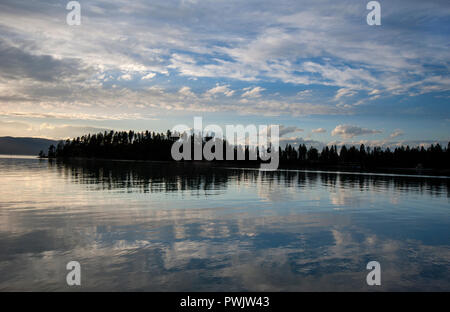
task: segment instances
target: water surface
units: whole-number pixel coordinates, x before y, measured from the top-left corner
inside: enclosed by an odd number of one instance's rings
[[[68,290],[225,291],[306,291],[439,290],[450,291],[450,179],[444,178],[292,171],[269,172],[254,170],[215,168],[208,166],[184,166],[179,164],[99,161],[76,161],[66,164],[31,158],[0,157],[0,290],[39,290],[43,291]],[[77,288],[66,286],[66,264],[73,259],[81,264],[82,286]],[[379,261],[382,272],[382,286],[369,287],[366,283],[368,261]]]

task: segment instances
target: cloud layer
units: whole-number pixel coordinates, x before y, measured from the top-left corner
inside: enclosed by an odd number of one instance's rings
[[[226,0],[208,1],[110,1],[98,0],[81,3],[81,26],[68,26],[65,19],[68,12],[64,2],[52,0],[31,1],[21,0],[3,0],[0,7],[0,113],[8,116],[19,114],[30,117],[45,114],[80,116],[80,120],[93,119],[88,116],[104,116],[113,120],[120,116],[133,120],[135,116],[150,118],[169,112],[196,114],[208,113],[262,116],[269,118],[276,116],[345,116],[357,114],[384,113],[383,103],[393,103],[391,109],[412,112],[427,109],[426,104],[438,110],[450,95],[448,18],[450,7],[446,1],[426,1],[410,0],[382,2],[382,27],[371,27],[366,24],[366,3],[354,0],[336,1],[315,0],[249,1]],[[375,133],[365,129],[350,129],[336,117],[334,134],[347,138]],[[418,107],[416,97],[427,96],[431,99]]]

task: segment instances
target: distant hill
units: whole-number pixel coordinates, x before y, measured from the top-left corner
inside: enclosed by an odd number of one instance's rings
[[[39,138],[15,137],[0,137],[0,154],[17,155],[37,155],[42,149],[47,155],[48,147],[52,144],[56,146],[58,141]]]

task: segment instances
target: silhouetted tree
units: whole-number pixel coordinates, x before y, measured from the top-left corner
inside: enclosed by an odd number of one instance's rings
[[[339,151],[336,145],[324,147],[320,153],[313,145],[308,149],[304,143],[296,148],[289,144],[278,149],[281,166],[351,166],[359,168],[430,168],[441,169],[450,167],[450,141],[444,149],[439,143],[426,148],[422,146],[418,147],[400,146],[394,149],[377,147],[365,147],[363,143],[359,147],[351,146],[342,146]],[[141,132],[128,131],[128,132],[106,131],[102,133],[84,135],[73,139],[59,142],[57,146],[51,145],[48,150],[47,157],[68,158],[78,157],[87,158],[121,159],[171,161],[171,147],[180,134],[174,134],[170,131],[159,133],[147,131]],[[261,150],[253,146],[231,146],[226,140],[222,140],[217,144],[223,144],[223,159],[227,159],[226,152],[229,148],[234,154],[234,159],[243,154],[248,162],[250,155],[271,152],[270,146]],[[194,142],[203,146],[210,140],[218,140],[212,135],[203,138],[200,134],[194,134],[185,138],[192,144],[191,153],[192,159],[194,159]],[[38,156],[45,157],[45,152],[41,151]],[[258,156],[254,161],[262,162]],[[205,160],[200,156],[200,160]]]
[[[53,144],[49,147],[48,152],[48,156],[49,158],[53,158],[56,157],[55,146]]]

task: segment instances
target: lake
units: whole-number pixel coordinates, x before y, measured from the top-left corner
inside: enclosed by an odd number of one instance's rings
[[[93,290],[110,291],[328,291],[450,291],[450,179],[443,177],[407,176],[301,171],[261,171],[253,169],[215,168],[210,165],[186,165],[175,163],[123,162],[115,161],[73,161],[66,163],[23,157],[0,156],[0,290],[61,291]],[[66,263],[77,260],[81,267],[81,286],[68,286],[66,282]],[[367,286],[366,277],[370,271],[366,267],[369,261],[379,261],[381,268],[381,286]]]

